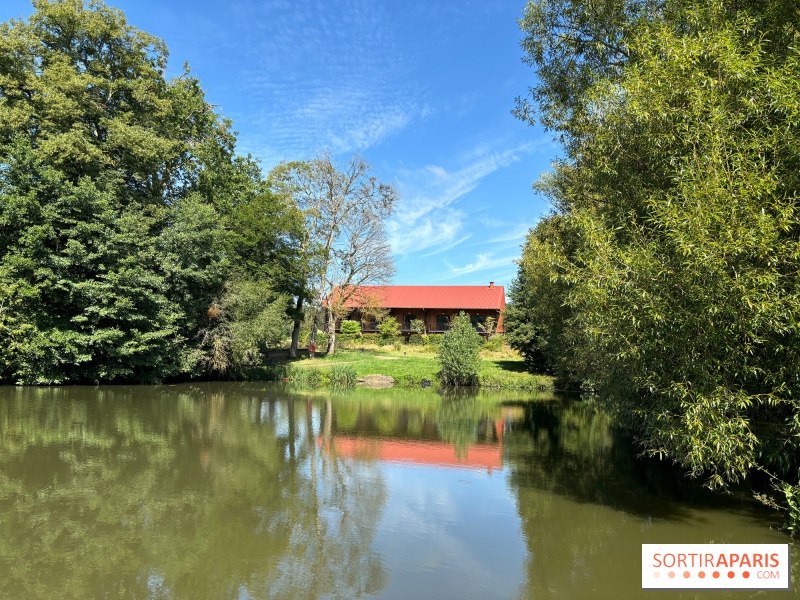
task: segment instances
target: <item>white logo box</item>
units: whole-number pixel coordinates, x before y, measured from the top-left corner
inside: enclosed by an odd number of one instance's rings
[[[687,589],[697,590],[708,589],[741,590],[791,590],[791,554],[789,544],[642,544],[642,588],[654,590]]]

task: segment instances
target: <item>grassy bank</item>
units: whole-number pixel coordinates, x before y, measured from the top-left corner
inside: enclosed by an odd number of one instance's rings
[[[438,385],[439,364],[433,353],[423,350],[418,350],[405,346],[404,350],[384,349],[360,349],[338,350],[334,356],[320,355],[313,359],[305,358],[290,362],[287,373],[293,380],[324,386],[333,378],[341,382],[348,372],[356,377],[377,374],[392,376],[401,387],[417,387],[424,378],[430,380],[434,385]],[[480,387],[498,389],[553,390],[553,377],[526,373],[521,357],[506,352],[483,352],[483,364],[479,373]]]

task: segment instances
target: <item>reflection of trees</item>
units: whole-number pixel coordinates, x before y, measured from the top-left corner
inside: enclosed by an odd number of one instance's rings
[[[700,543],[710,540],[702,537],[692,539],[689,508],[736,506],[737,500],[713,495],[666,464],[637,459],[634,444],[611,427],[607,416],[594,410],[591,402],[542,401],[520,404],[521,418],[512,422],[504,434],[504,466],[509,472],[510,489],[516,495],[522,530],[528,548],[527,577],[522,597],[636,598],[641,596],[640,561],[641,543],[666,540],[644,536],[654,520],[673,523],[673,542]],[[726,528],[712,529],[718,536],[728,535]],[[735,541],[752,543],[753,539]]]
[[[329,593],[355,597],[366,591],[378,592],[384,582],[383,567],[369,548],[385,498],[385,484],[369,466],[351,467],[319,450],[314,441],[314,418],[305,402],[269,399],[259,387],[209,384],[201,386],[121,388],[5,388],[0,390],[0,573],[0,597],[234,598],[252,594],[285,597],[312,597]]]

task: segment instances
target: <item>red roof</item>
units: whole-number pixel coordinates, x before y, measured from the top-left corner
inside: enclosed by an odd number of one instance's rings
[[[380,294],[382,307],[389,308],[465,309],[503,309],[505,305],[504,286],[363,286],[345,303],[349,307],[357,308],[363,304],[363,297]]]
[[[405,440],[375,439],[336,435],[333,439],[333,445],[337,454],[364,460],[376,460],[407,465],[433,465],[437,467],[450,467],[480,470],[486,469],[491,474],[493,470],[502,470],[502,445],[470,445],[462,457],[457,453],[455,445],[446,443],[429,441],[415,442]],[[318,437],[318,445],[323,448],[324,440]]]

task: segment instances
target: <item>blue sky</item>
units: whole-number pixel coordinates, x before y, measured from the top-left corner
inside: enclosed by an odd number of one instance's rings
[[[514,276],[525,232],[550,208],[530,187],[560,150],[549,134],[514,119],[510,113],[516,96],[524,94],[534,75],[522,62],[516,19],[521,15],[525,0],[458,1],[428,0],[381,1],[117,0],[108,3],[123,10],[132,25],[165,39],[170,52],[170,74],[178,74],[187,61],[206,89],[206,98],[232,120],[239,135],[238,151],[259,157],[266,172],[281,160],[302,160],[327,147],[341,160],[358,151],[372,163],[379,178],[396,183],[403,197],[388,227],[397,266],[396,284],[475,285],[491,282],[506,286]],[[33,11],[27,0],[2,0],[0,20],[27,16]]]

